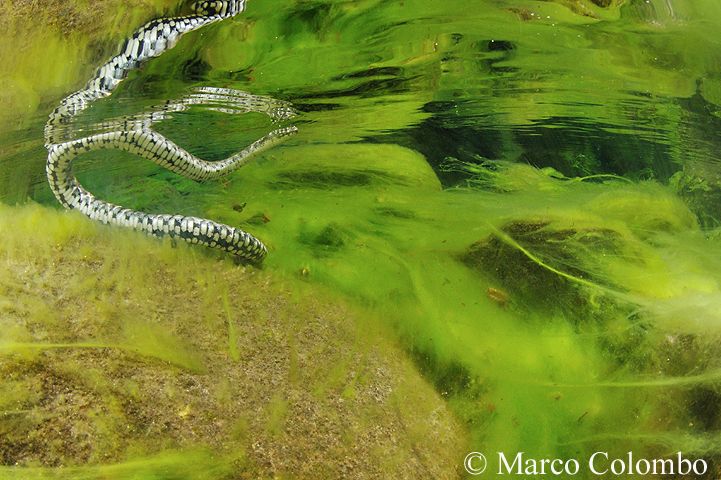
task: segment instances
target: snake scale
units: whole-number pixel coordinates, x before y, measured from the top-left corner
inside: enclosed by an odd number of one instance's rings
[[[158,116],[124,123],[120,128],[69,141],[58,140],[64,127],[95,100],[109,96],[130,71],[174,46],[182,35],[223,19],[233,17],[245,9],[245,0],[201,1],[193,3],[193,15],[153,20],[139,29],[125,41],[120,53],[101,66],[85,88],[66,97],[51,114],[45,129],[45,141],[48,154],[46,173],[51,189],[60,203],[68,209],[76,209],[92,219],[108,224],[123,226],[158,236],[166,236],[223,250],[245,260],[259,262],[267,255],[267,248],[261,241],[243,230],[210,220],[196,217],[166,214],[151,214],[126,208],[99,199],[82,187],[72,172],[72,162],[77,156],[90,151],[105,149],[120,149],[146,158],[176,173],[197,181],[212,179],[225,175],[245,164],[254,155],[278,143],[298,131],[294,126],[276,129],[229,158],[211,163],[196,157],[160,134],[151,130],[150,126]],[[204,87],[196,95],[177,103],[166,105],[165,111],[179,111],[190,105],[212,100],[230,100],[235,103],[235,114],[253,110],[265,113],[275,120],[293,117],[292,108],[286,103],[233,90]],[[221,112],[231,109],[215,108]]]

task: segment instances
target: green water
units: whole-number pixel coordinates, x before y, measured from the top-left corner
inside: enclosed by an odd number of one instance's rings
[[[624,2],[490,0],[310,2],[252,1],[243,15],[185,36],[177,47],[134,72],[114,93],[82,114],[81,126],[148,110],[170,99],[181,99],[198,86],[227,87],[289,101],[297,108],[299,134],[222,181],[195,184],[130,155],[106,151],[77,159],[76,170],[84,186],[101,198],[149,212],[197,215],[244,227],[270,246],[264,270],[292,282],[322,285],[383,320],[471,436],[469,450],[584,460],[597,451],[659,459],[682,452],[689,458],[705,458],[717,476],[721,465],[721,343],[721,156],[721,4],[713,0],[628,0]],[[7,120],[0,136],[0,200],[9,204],[33,202],[56,207],[44,175],[43,127],[47,114],[62,96],[86,81],[80,77],[63,92],[36,80],[37,108]],[[154,128],[202,158],[222,159],[274,127],[261,115],[230,116],[198,107],[171,115]],[[23,103],[9,91],[10,105]]]

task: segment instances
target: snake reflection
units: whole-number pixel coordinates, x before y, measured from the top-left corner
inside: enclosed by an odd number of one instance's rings
[[[81,185],[72,172],[72,162],[77,156],[90,151],[105,149],[119,149],[144,157],[176,173],[197,181],[209,180],[226,175],[247,163],[254,155],[275,145],[298,131],[293,125],[272,131],[237,153],[223,160],[210,162],[198,158],[151,128],[152,124],[164,118],[167,113],[181,111],[193,105],[210,105],[211,109],[231,114],[250,112],[266,113],[274,121],[289,119],[295,115],[290,104],[267,97],[252,95],[232,89],[205,87],[199,88],[183,99],[163,105],[162,110],[102,125],[104,131],[67,142],[63,138],[76,116],[96,100],[109,96],[130,71],[174,46],[182,35],[218,21],[235,16],[244,10],[245,0],[226,1],[203,1],[193,4],[194,15],[153,20],[136,31],[124,44],[120,53],[103,65],[83,89],[66,97],[51,114],[45,129],[45,141],[48,154],[46,173],[52,191],[64,207],[78,210],[90,218],[108,224],[123,226],[158,236],[166,236],[223,250],[249,261],[261,261],[267,253],[266,245],[252,235],[238,228],[202,218],[169,214],[154,214],[133,210],[98,199]]]

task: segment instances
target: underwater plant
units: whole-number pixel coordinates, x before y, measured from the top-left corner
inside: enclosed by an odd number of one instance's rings
[[[708,478],[719,477],[721,248],[718,222],[719,80],[719,3],[705,0],[481,2],[474,11],[463,1],[253,2],[243,15],[187,35],[176,48],[132,71],[110,96],[99,100],[73,120],[83,138],[118,122],[155,118],[153,130],[200,158],[221,160],[275,128],[271,116],[255,111],[226,114],[244,96],[225,95],[216,102],[192,103],[207,91],[253,91],[253,98],[282,98],[300,112],[298,136],[263,154],[226,181],[192,182],[119,150],[88,152],[73,161],[79,182],[108,201],[141,211],[165,211],[237,225],[257,233],[273,252],[261,270],[237,267],[217,252],[191,249],[96,225],[79,215],[34,205],[56,206],[43,173],[42,125],[58,99],[110,53],[111,45],[149,17],[108,28],[107,36],[88,34],[81,23],[69,42],[51,28],[18,43],[24,55],[1,74],[23,89],[2,92],[19,125],[0,133],[0,197],[10,205],[0,207],[0,311],[2,315],[0,403],[0,476],[74,478],[200,476],[314,478],[459,478],[468,450],[522,452],[533,458],[587,458],[600,449],[615,457],[672,459],[680,451],[709,463]]]
[[[76,479],[127,478],[265,478],[282,474],[333,479],[349,473],[379,478],[388,474],[411,479],[430,471],[435,478],[455,478],[456,462],[465,447],[465,433],[438,396],[389,337],[383,324],[324,289],[288,284],[263,273],[183,246],[171,248],[164,242],[94,224],[76,212],[61,212],[42,206],[0,207],[0,326],[0,478],[59,478]]]

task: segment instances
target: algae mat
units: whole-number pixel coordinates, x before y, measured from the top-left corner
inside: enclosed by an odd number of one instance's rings
[[[79,86],[122,36],[154,14],[183,11],[171,2],[146,2],[125,12],[108,0],[102,29],[86,19],[85,2],[67,2],[78,22],[56,21],[41,32],[17,20],[23,12],[40,12],[37,2],[20,2],[3,48],[3,129],[0,139],[0,200],[18,207],[3,207],[3,310],[9,314],[4,355],[3,429],[14,434],[3,463],[25,462],[20,475],[54,476],[65,454],[70,476],[151,477],[164,470],[176,476],[284,476],[289,478],[464,477],[463,455],[474,449],[488,454],[490,470],[499,471],[497,453],[587,461],[596,450],[620,457],[672,460],[678,454],[705,461],[710,478],[719,473],[720,398],[721,224],[719,3],[705,0],[603,0],[353,1],[276,2],[252,0],[243,15],[184,38],[176,48],[132,73],[112,96],[96,103],[76,124],[80,131],[156,110],[204,85],[237,89],[293,102],[300,134],[222,181],[194,184],[129,155],[111,151],[79,157],[76,166],[82,183],[100,197],[145,211],[203,216],[245,228],[267,242],[271,250],[263,271],[243,270],[213,252],[165,245],[58,213],[43,174],[42,124],[59,97]],[[167,116],[153,128],[202,157],[220,160],[275,126],[256,115],[227,115],[206,104]],[[70,434],[85,435],[74,447],[44,440]],[[76,414],[63,424],[47,415],[66,411]],[[357,453],[368,464],[351,463]]]
[[[358,478],[420,478],[454,478],[465,437],[439,396],[421,379],[399,348],[383,338],[382,327],[369,325],[361,312],[331,301],[322,290],[306,288],[293,293],[264,274],[199,255],[184,247],[174,250],[153,241],[96,227],[77,215],[62,214],[31,205],[18,210],[1,207],[2,232],[14,231],[14,240],[5,235],[1,250],[3,331],[0,344],[2,430],[0,456],[2,466],[1,478],[146,478],[271,478],[279,476],[337,478],[348,475]],[[42,238],[32,234],[40,227],[46,232]]]

